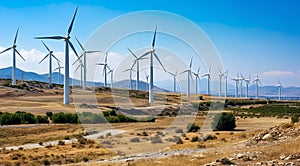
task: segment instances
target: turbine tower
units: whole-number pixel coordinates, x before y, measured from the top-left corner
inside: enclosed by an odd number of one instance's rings
[[[189,68],[184,71],[178,74],[188,73],[187,76],[187,96],[189,99],[190,95],[190,78],[192,78],[192,69],[191,71],[193,57],[192,56],[189,66]]]
[[[227,98],[227,92],[228,78],[228,69],[224,74],[224,76],[223,76],[225,80],[225,98]]]
[[[92,53],[100,53],[100,51],[94,51],[88,50],[90,51],[85,50],[84,48],[77,38],[76,36],[75,38],[78,43],[80,47],[83,52],[80,56],[79,59],[76,60],[73,64],[73,65],[79,60],[82,58],[83,58],[83,65],[81,65],[83,69],[83,82],[82,89],[85,90],[86,88],[86,81],[87,71],[86,66],[87,68],[86,64],[87,66],[86,61],[86,55]]]
[[[95,65],[102,65],[103,67],[103,73],[105,81],[104,82],[104,87],[107,87],[107,69],[108,65],[107,61],[108,53],[106,53],[105,59],[104,63],[98,63]]]
[[[176,81],[177,83],[176,79],[178,71],[178,70],[174,73],[168,71],[169,74],[173,76],[173,81],[174,89],[174,93],[176,93]]]
[[[49,84],[49,88],[52,88],[52,57],[56,59],[59,64],[60,62],[58,58],[57,58],[53,55],[53,51],[48,48],[46,44],[42,41],[40,42],[42,42],[44,46],[47,50],[49,52],[39,63],[39,64],[43,62],[48,56],[49,58],[49,74],[48,78]]]
[[[200,69],[202,67],[199,67],[197,71],[197,73],[195,73],[193,72],[194,76],[195,74],[195,82],[196,80],[195,87],[196,95],[198,95],[198,82],[200,79],[199,75]]]
[[[122,72],[127,72],[128,70],[130,74],[129,83],[129,89],[132,90],[132,72],[136,72],[131,68],[129,69],[127,69]]]
[[[205,74],[201,77],[203,77],[207,76],[207,95],[210,95],[210,83],[211,75],[210,70],[211,72],[211,66],[208,71],[209,72]]]
[[[248,79],[245,79],[241,74],[242,79],[245,81],[246,85],[246,98],[248,98],[248,92],[249,90],[250,78],[251,77],[250,74]]]
[[[132,66],[133,68],[136,63],[136,72],[137,76],[136,81],[136,90],[139,90],[139,61],[145,59],[147,58],[144,58],[138,57],[128,48],[127,48],[129,52],[133,55],[135,59],[133,65]]]
[[[237,99],[238,95],[238,84],[240,80],[239,76],[237,73],[237,77],[232,79],[234,82],[235,80],[235,96]]]
[[[78,64],[78,65],[74,72],[78,72],[77,71],[80,67],[80,86],[83,87],[83,68],[84,68],[83,64],[79,63],[81,64]]]
[[[262,84],[261,83],[261,82],[259,78],[258,77],[258,73],[257,76],[254,80],[253,83],[255,82],[256,84],[256,100],[258,97],[258,83]]]
[[[16,85],[16,52],[25,62],[25,60],[21,55],[16,48],[17,47],[16,43],[19,29],[18,28],[15,36],[14,41],[12,46],[6,49],[1,52],[0,53],[1,54],[7,51],[12,49],[13,51],[13,59],[12,74],[12,85]]]
[[[74,14],[71,22],[67,32],[66,36],[58,36],[40,37],[35,37],[35,39],[49,39],[60,40],[64,40],[65,42],[65,67],[64,84],[64,104],[68,105],[70,102],[69,96],[70,90],[69,91],[70,86],[69,79],[69,47],[71,47],[71,48],[77,57],[78,58],[79,58],[77,53],[73,45],[70,40],[70,34],[72,30],[73,25],[76,15],[78,8],[79,7],[77,7]]]
[[[153,103],[154,101],[154,80],[153,63],[153,56],[155,57],[162,67],[165,72],[166,72],[166,70],[159,59],[156,53],[155,54],[155,50],[154,46],[155,48],[156,34],[157,28],[156,26],[153,38],[152,45],[151,49],[145,53],[145,54],[140,57],[141,58],[146,57],[144,56],[150,55],[150,67],[149,65],[150,73],[150,80],[149,97],[149,103]]]
[[[277,85],[278,89],[278,99],[281,100],[281,92],[282,86],[280,80]]]
[[[53,70],[54,71],[58,70],[58,84],[60,84],[60,81],[61,69],[65,67],[60,66],[60,64],[58,62],[58,67]]]

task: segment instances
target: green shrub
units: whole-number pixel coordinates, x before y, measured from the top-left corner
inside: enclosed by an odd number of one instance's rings
[[[111,110],[109,113],[110,116],[117,116],[117,114],[115,110]]]
[[[46,112],[46,116],[50,118],[51,121],[52,119],[52,117],[53,113],[51,112]]]
[[[300,115],[299,114],[295,114],[291,116],[291,121],[292,123],[296,123],[300,121],[299,120]]]
[[[35,117],[36,121],[36,123],[49,123],[48,117],[47,116],[43,116],[39,115]]]
[[[213,124],[211,125],[215,126],[214,128],[215,130],[224,131],[228,131],[233,130],[236,126],[235,118],[233,114],[231,113],[224,112],[219,114],[218,114],[214,117]]]
[[[52,115],[52,122],[55,123],[78,123],[78,118],[77,114],[65,114],[61,112],[60,113],[56,113]]]
[[[70,140],[70,136],[69,135],[65,135],[64,138],[64,140]]]
[[[188,132],[197,132],[200,128],[197,124],[196,126],[193,122],[193,124],[188,124],[187,129]]]

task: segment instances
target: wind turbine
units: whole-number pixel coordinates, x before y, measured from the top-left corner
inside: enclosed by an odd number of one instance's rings
[[[150,55],[150,67],[149,65],[150,71],[150,80],[149,97],[149,103],[153,103],[154,101],[154,90],[153,92],[154,86],[154,80],[153,63],[153,56],[155,57],[162,67],[165,72],[166,72],[166,70],[159,59],[156,53],[155,52],[155,48],[154,50],[156,37],[157,26],[156,26],[153,38],[152,45],[151,49],[141,56],[140,58],[142,58],[148,55]]]
[[[70,40],[70,34],[72,30],[73,25],[76,15],[78,8],[79,7],[77,7],[74,14],[71,22],[67,32],[66,36],[57,36],[39,37],[35,37],[35,39],[49,39],[60,40],[64,40],[65,42],[65,67],[64,84],[64,104],[68,105],[70,101],[69,96],[70,91],[69,88],[70,88],[69,85],[69,45],[77,57],[78,58],[79,58],[77,53],[73,45]]]
[[[245,79],[241,74],[242,79],[245,81],[246,85],[246,98],[248,98],[248,92],[250,81],[250,76],[251,78],[250,74],[248,79]]]
[[[60,84],[60,81],[61,69],[65,67],[60,66],[60,64],[58,62],[58,67],[53,70],[54,71],[58,70],[58,84]]]
[[[211,72],[211,66],[208,71],[209,72],[205,74],[201,77],[203,77],[207,76],[207,95],[211,94],[210,93],[210,83],[211,75],[210,70]]]
[[[200,80],[199,74],[200,70],[201,67],[199,67],[197,71],[197,73],[195,73],[193,72],[194,76],[195,74],[195,81],[196,81],[195,85],[196,95],[198,95],[198,80]]]
[[[49,53],[39,62],[39,64],[44,61],[48,56],[49,58],[49,75],[48,79],[49,83],[49,88],[52,88],[52,57],[56,59],[59,64],[60,62],[60,60],[53,55],[53,51],[48,48],[46,44],[42,41],[41,41]]]
[[[242,99],[243,95],[242,96],[243,92],[242,94],[243,90],[242,92],[243,89],[243,82],[244,80],[242,76],[242,73],[240,73],[240,76],[242,77],[239,77],[240,81],[239,80],[240,84],[240,96]]]
[[[84,49],[84,48],[77,38],[76,36],[75,38],[81,48],[83,52],[80,56],[79,59],[76,60],[73,64],[73,65],[79,60],[83,57],[83,65],[81,65],[83,69],[83,82],[82,89],[85,90],[86,88],[86,78],[87,74],[86,65],[86,55],[90,53],[96,53],[101,51],[90,51],[90,50],[88,51]]]
[[[175,94],[176,92],[176,79],[178,71],[178,70],[174,73],[168,71],[169,74],[173,76],[174,92]]]
[[[254,80],[253,83],[255,82],[256,84],[256,100],[258,97],[258,81],[261,85],[261,82],[259,78],[258,77],[258,73],[257,76]]]
[[[107,87],[107,69],[108,65],[107,61],[108,53],[106,53],[105,59],[104,63],[98,63],[95,65],[102,65],[103,67],[103,73],[105,81],[104,82],[104,87]]]
[[[139,61],[145,59],[147,58],[144,58],[138,57],[128,48],[127,48],[129,52],[133,55],[135,59],[133,64],[132,67],[136,64],[136,69],[137,67],[136,72],[137,76],[136,81],[136,90],[139,90]]]
[[[232,79],[234,82],[235,80],[235,96],[237,99],[238,95],[238,84],[240,80],[239,76],[237,73],[237,77]]]
[[[122,72],[125,72],[129,71],[130,73],[129,85],[129,89],[132,90],[132,72],[136,72],[131,68],[129,69],[127,69]]]
[[[148,83],[149,77],[149,73],[148,75],[145,71],[146,83],[146,91],[149,91],[149,81]]]
[[[227,72],[228,71],[224,72],[223,72],[219,69],[221,68],[218,68],[219,72],[219,97],[223,96],[222,95],[222,77],[224,77],[225,79],[225,76]],[[227,75],[226,77],[226,86],[225,84],[226,88],[226,91],[227,91]],[[224,95],[227,96],[227,95],[228,94]],[[226,93],[228,92],[226,92],[224,92]]]
[[[281,100],[281,92],[282,86],[280,80],[277,85],[278,89],[278,99]]]
[[[190,78],[192,78],[192,73],[191,75],[192,71],[192,69],[191,71],[193,57],[192,56],[189,66],[189,68],[184,71],[178,74],[188,73],[187,76],[187,82],[188,80],[187,85],[187,97],[190,97]]]
[[[227,98],[227,92],[228,78],[228,70],[224,73],[225,85],[225,98]]]
[[[110,72],[106,73],[111,75],[111,90],[113,87],[113,77],[114,69],[112,69],[108,66],[109,71]]]
[[[17,47],[16,43],[19,29],[18,28],[15,36],[14,41],[12,46],[6,49],[1,52],[0,53],[1,54],[7,51],[12,49],[13,51],[13,60],[12,75],[12,85],[16,85],[16,52],[25,62],[25,60],[21,55],[16,48]]]

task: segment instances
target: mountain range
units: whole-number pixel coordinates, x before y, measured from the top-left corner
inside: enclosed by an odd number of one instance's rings
[[[48,82],[48,74],[39,74],[32,72],[27,72],[16,68],[16,76],[17,80],[31,80],[43,82]],[[277,97],[278,93],[278,87],[274,86],[267,86],[259,85],[259,92],[260,96],[265,97]],[[173,91],[173,80],[165,80],[163,81],[159,81],[155,82],[155,88],[154,86],[155,91],[160,92],[168,92]],[[282,87],[282,97],[300,97],[300,87]],[[0,78],[11,79],[12,71],[12,67],[8,67],[0,69]],[[207,94],[206,86],[207,88],[207,79],[201,79],[198,84],[200,88],[199,93],[202,94]],[[60,78],[60,83],[63,83],[64,75],[57,72],[52,72],[52,82],[58,84],[58,78]],[[129,80],[124,80],[113,83],[115,88],[129,88]],[[185,94],[186,80],[181,80],[177,85],[177,91]],[[235,86],[231,84],[228,84],[228,96],[234,96],[235,92]],[[256,87],[252,84],[249,88],[249,96],[254,98],[256,91]],[[104,85],[100,82],[94,82],[88,81],[86,86],[95,86],[99,87]],[[147,90],[147,83],[143,81],[140,81],[139,86],[139,90]],[[80,85],[80,80],[70,78],[71,85]],[[132,88],[135,89],[136,85],[136,81],[132,79]],[[211,85],[218,86],[218,81],[213,82],[212,80]],[[191,91],[193,94],[195,87],[194,89],[195,84],[191,86]],[[212,91],[213,95],[218,95],[218,91]],[[245,83],[243,89],[244,96],[246,92]],[[182,88],[179,87],[181,84]],[[110,86],[110,84],[107,85]]]

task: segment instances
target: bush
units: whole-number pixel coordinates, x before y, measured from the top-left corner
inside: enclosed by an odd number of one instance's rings
[[[56,113],[52,115],[52,122],[55,123],[78,123],[78,118],[77,114],[65,114],[61,112],[60,113]]]
[[[136,137],[137,138],[132,138],[131,137],[130,142],[140,142],[140,139]]]
[[[214,117],[213,124],[211,125],[215,126],[214,128],[215,130],[224,131],[229,131],[233,130],[236,126],[235,118],[233,114],[231,113],[224,112],[219,114],[218,114]]]
[[[110,116],[117,116],[116,111],[115,110],[111,110],[109,113]]]
[[[46,116],[50,118],[51,121],[52,117],[53,113],[51,112],[46,112]]]
[[[179,128],[178,127],[175,131],[175,133],[184,133],[183,129]]]
[[[299,114],[295,114],[291,116],[291,121],[292,123],[296,123],[300,121],[299,120],[300,115]]]
[[[197,132],[200,128],[197,124],[196,126],[193,122],[193,124],[188,124],[187,129],[188,132]]]
[[[36,116],[35,120],[36,118],[36,123],[49,123],[48,117],[47,116],[43,116],[40,115]]]
[[[64,138],[64,140],[70,140],[70,139],[69,135],[65,135]]]

